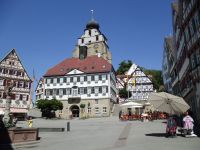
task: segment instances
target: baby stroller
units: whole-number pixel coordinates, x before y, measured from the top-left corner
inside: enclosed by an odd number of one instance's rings
[[[176,135],[177,124],[175,119],[173,117],[169,117],[167,121],[166,132],[167,135],[165,136],[170,137],[175,137]]]
[[[183,120],[184,125],[183,132],[184,136],[190,135],[188,136],[190,136],[194,134],[193,131],[193,126],[194,126],[193,124],[194,120],[192,119],[193,118],[188,115],[184,117]]]

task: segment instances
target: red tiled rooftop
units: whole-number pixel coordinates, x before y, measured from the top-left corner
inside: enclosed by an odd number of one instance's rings
[[[85,73],[94,73],[107,72],[111,71],[112,67],[112,65],[106,61],[106,60],[101,57],[95,56],[90,56],[85,59],[81,60],[78,58],[72,58],[66,59],[55,66],[49,69],[44,76],[60,76],[64,75],[68,73],[74,69],[80,70],[81,71]]]

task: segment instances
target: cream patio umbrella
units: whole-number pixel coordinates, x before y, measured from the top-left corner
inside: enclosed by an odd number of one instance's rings
[[[134,108],[138,108],[136,107],[140,108],[138,107],[143,107],[143,105],[139,103],[133,102],[126,102],[128,103],[121,104],[121,107]]]
[[[133,102],[126,102],[128,103],[121,104],[121,107],[126,109],[131,108],[129,109],[134,109],[134,111],[138,110],[139,115],[141,111],[141,110],[143,107],[143,105],[139,103]]]
[[[148,100],[154,107],[155,108],[159,110],[160,111],[165,112],[171,114],[180,114],[186,112],[190,107],[184,100],[182,97],[177,96],[164,92],[154,93],[154,92],[150,94]]]

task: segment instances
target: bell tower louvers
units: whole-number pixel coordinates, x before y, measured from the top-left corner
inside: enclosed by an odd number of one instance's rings
[[[98,56],[103,58],[109,62],[110,63],[112,63],[112,58],[111,53],[109,50],[108,44],[107,43],[107,39],[104,34],[101,33],[99,29],[100,27],[97,21],[95,21],[92,17],[91,21],[88,22],[84,31],[84,33],[79,39],[78,37],[78,42],[74,51],[73,52],[73,57],[81,59],[84,59],[89,56],[98,55]]]

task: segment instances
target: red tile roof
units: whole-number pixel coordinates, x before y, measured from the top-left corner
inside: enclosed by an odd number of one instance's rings
[[[85,73],[94,73],[107,72],[111,71],[112,67],[112,65],[106,61],[106,60],[101,57],[95,56],[91,56],[86,58],[82,60],[81,60],[78,58],[72,58],[66,59],[60,63],[53,67],[48,70],[44,76],[60,76],[64,75],[68,73],[74,69],[80,70],[81,71]]]

